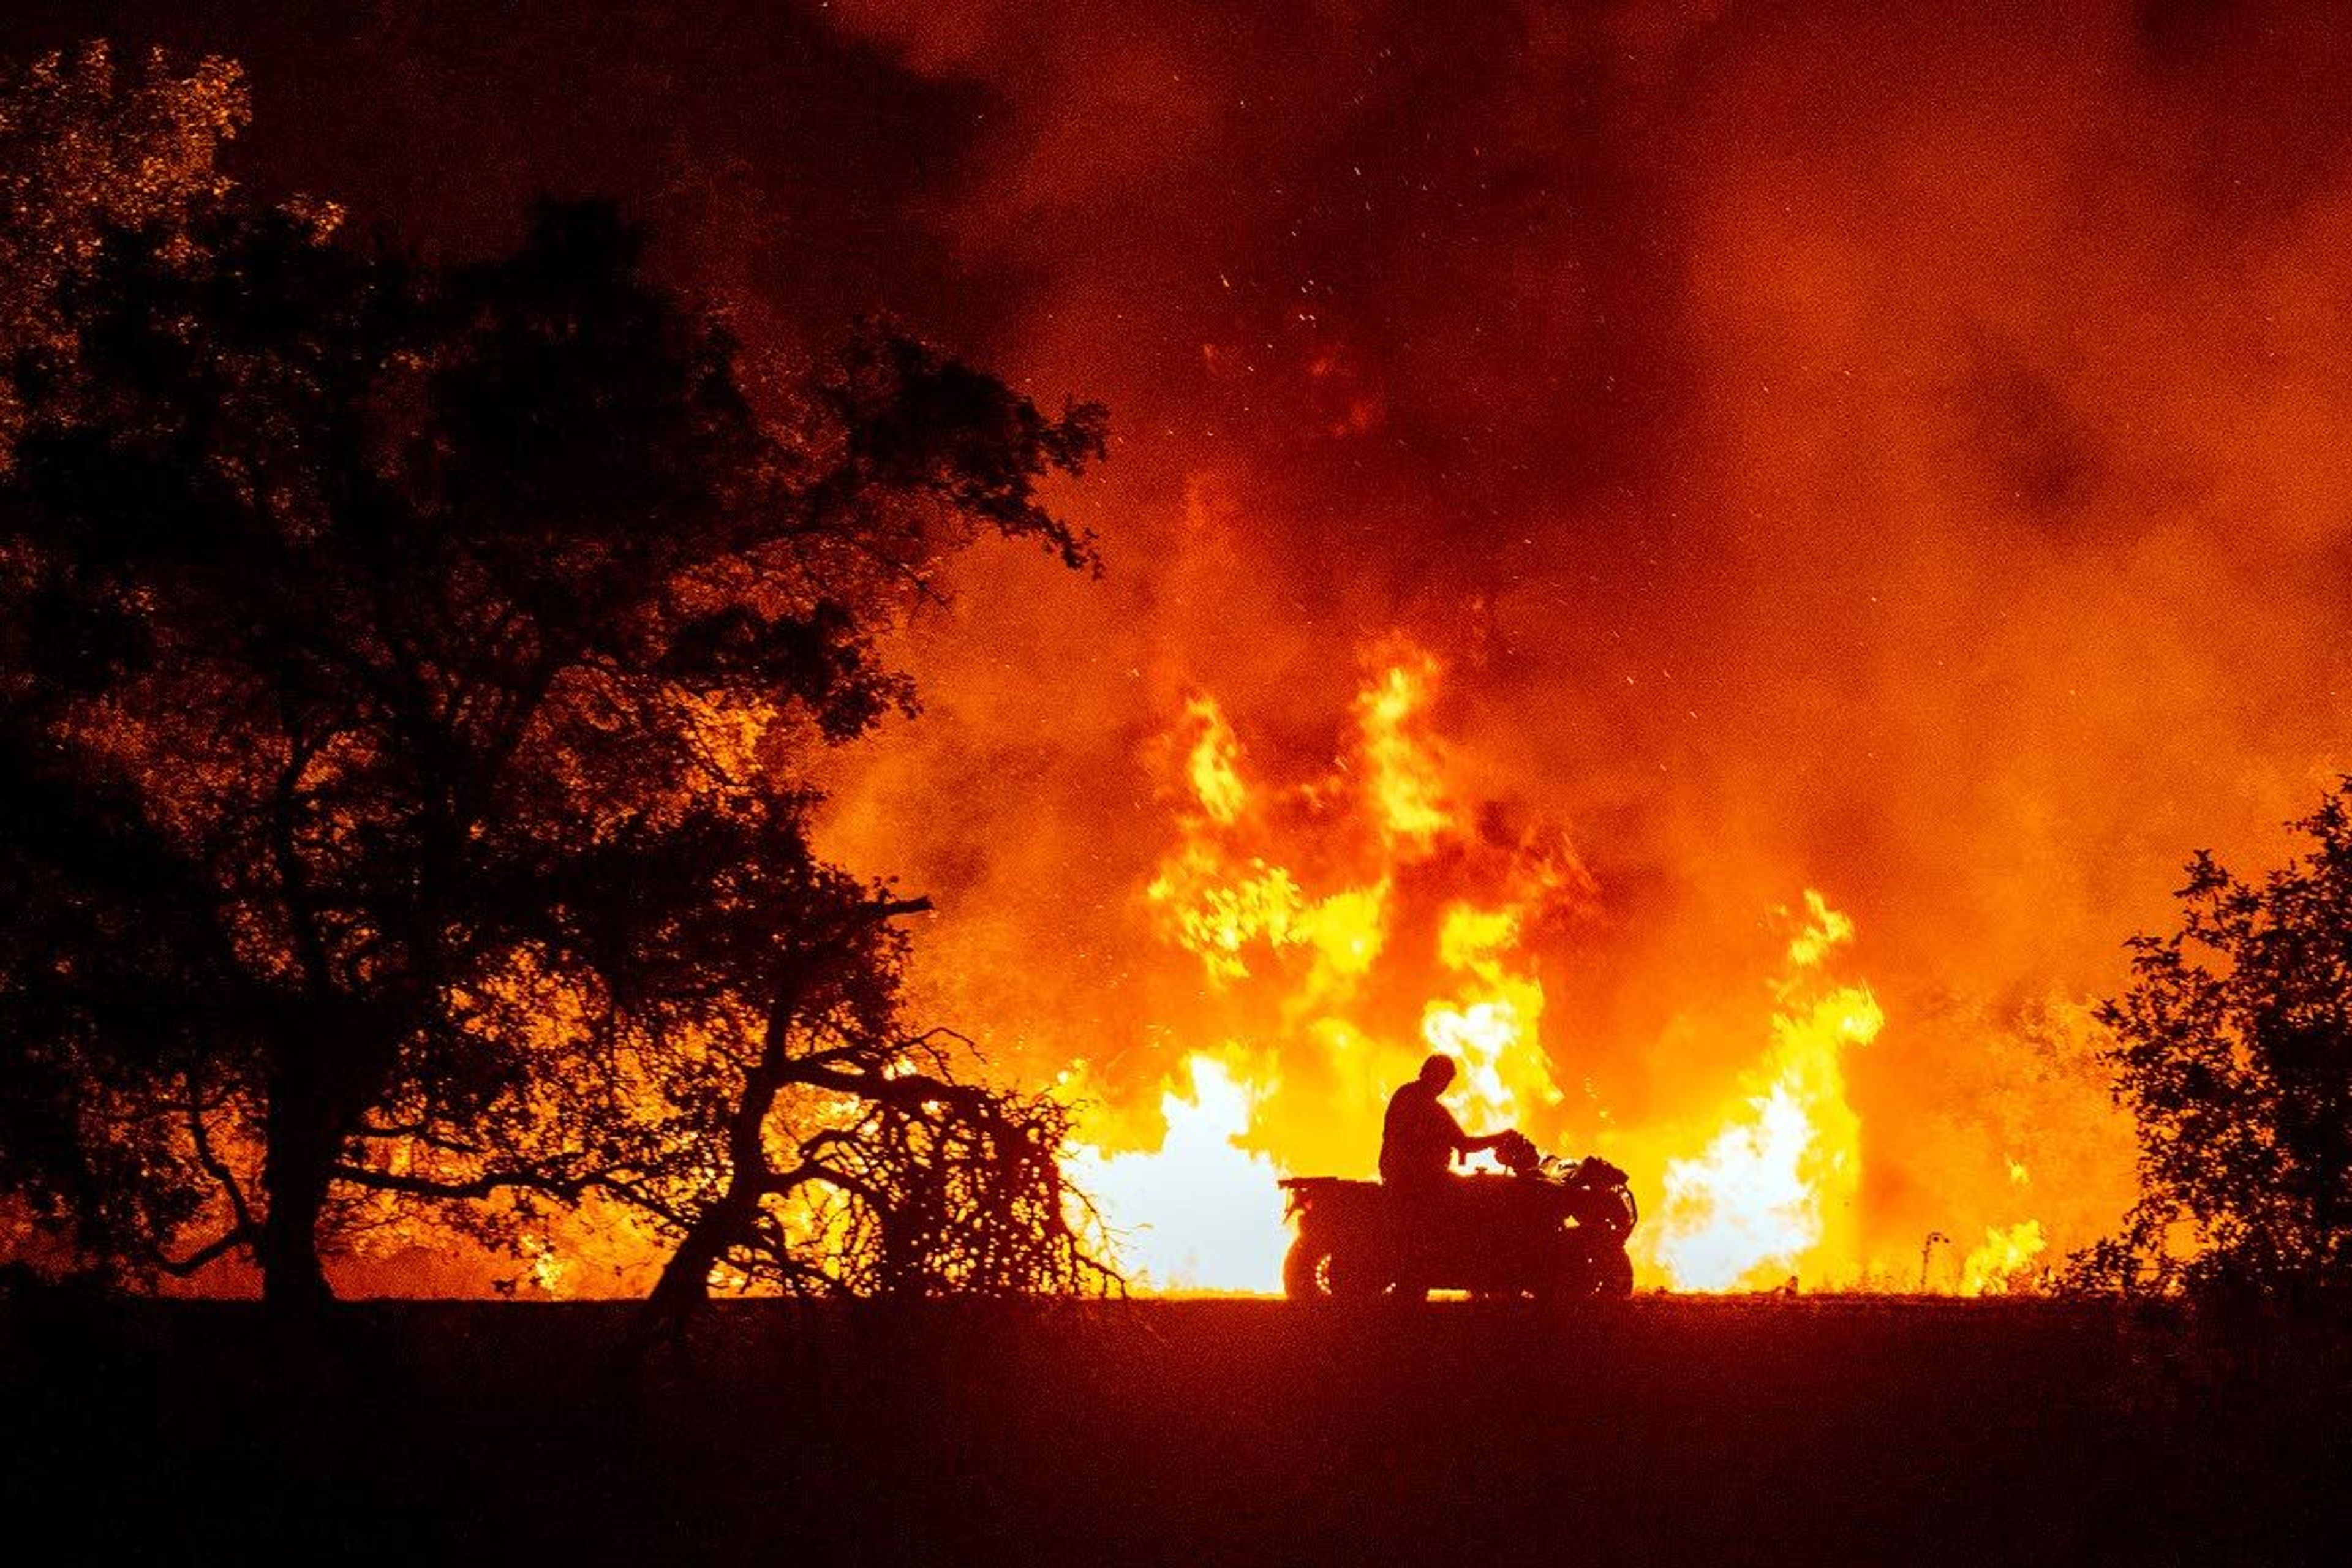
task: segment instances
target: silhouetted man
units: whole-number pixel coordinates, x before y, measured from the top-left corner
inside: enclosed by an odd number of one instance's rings
[[[1434,1053],[1425,1059],[1416,1079],[1393,1093],[1385,1114],[1380,1164],[1381,1182],[1391,1192],[1391,1216],[1399,1228],[1397,1295],[1402,1300],[1420,1300],[1433,1283],[1444,1248],[1440,1239],[1461,1216],[1454,1212],[1454,1194],[1463,1191],[1449,1175],[1454,1156],[1495,1148],[1510,1136],[1509,1131],[1472,1139],[1439,1099],[1455,1078],[1456,1063],[1447,1056]]]
[[[1434,1053],[1425,1059],[1416,1079],[1394,1092],[1386,1110],[1379,1166],[1381,1181],[1388,1185],[1433,1188],[1448,1175],[1454,1157],[1496,1147],[1510,1136],[1509,1131],[1473,1139],[1439,1100],[1455,1077],[1456,1068],[1453,1058]]]

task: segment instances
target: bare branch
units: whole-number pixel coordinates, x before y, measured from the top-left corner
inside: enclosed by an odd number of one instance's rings
[[[185,1278],[195,1274],[221,1258],[256,1240],[260,1233],[257,1228],[242,1226],[231,1230],[184,1258],[175,1260],[158,1252],[150,1260],[163,1272],[175,1278]]]
[[[200,1166],[222,1186],[236,1221],[234,1235],[243,1236],[256,1234],[257,1226],[242,1187],[226,1163],[218,1157],[210,1140],[206,1115],[195,1067],[192,1063],[185,1073],[189,1094],[188,1119],[193,1145]]]

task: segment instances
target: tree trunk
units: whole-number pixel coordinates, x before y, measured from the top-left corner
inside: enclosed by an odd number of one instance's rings
[[[667,1260],[647,1300],[656,1307],[677,1308],[697,1304],[708,1299],[709,1274],[731,1245],[748,1232],[758,1209],[757,1178],[739,1170],[731,1174],[723,1195],[698,1216],[672,1257]]]
[[[727,1183],[719,1196],[696,1218],[657,1279],[648,1300],[664,1308],[690,1304],[707,1300],[709,1275],[729,1248],[749,1234],[771,1175],[764,1143],[764,1125],[785,1079],[785,1040],[792,1015],[781,1006],[771,1017],[761,1059],[746,1073],[742,1094],[730,1120],[728,1141],[730,1163]]]
[[[709,1273],[729,1248],[749,1235],[772,1177],[765,1144],[765,1123],[789,1073],[788,1040],[805,981],[803,975],[794,973],[769,1014],[760,1059],[746,1071],[742,1090],[728,1126],[729,1173],[721,1194],[696,1218],[651,1291],[649,1300],[658,1307],[676,1308],[707,1300]]]
[[[333,1300],[320,1257],[317,1231],[330,1183],[335,1141],[312,1075],[282,1059],[271,1075],[267,1117],[263,1186],[268,1205],[255,1254],[262,1272],[264,1298],[269,1304],[299,1308],[321,1304]]]
[[[933,906],[928,897],[877,902],[848,911],[848,931],[798,955],[778,976],[765,1025],[760,1058],[746,1072],[742,1090],[728,1125],[729,1173],[721,1194],[690,1224],[684,1240],[665,1266],[647,1300],[658,1309],[672,1310],[708,1300],[709,1275],[729,1249],[749,1237],[774,1176],[767,1157],[763,1130],[773,1104],[791,1076],[790,1035],[806,996],[825,966],[842,961],[856,931],[905,914],[926,911]]]

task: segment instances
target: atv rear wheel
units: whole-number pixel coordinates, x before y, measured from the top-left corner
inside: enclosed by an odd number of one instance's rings
[[[1286,1257],[1283,1273],[1285,1294],[1289,1300],[1315,1301],[1363,1299],[1380,1294],[1384,1286],[1361,1259],[1339,1254],[1327,1239],[1302,1236],[1295,1241]]]
[[[1328,1269],[1331,1254],[1328,1246],[1302,1236],[1296,1240],[1286,1254],[1283,1270],[1285,1295],[1292,1300],[1323,1300],[1331,1298]]]

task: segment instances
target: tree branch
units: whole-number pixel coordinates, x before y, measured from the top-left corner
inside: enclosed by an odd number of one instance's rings
[[[152,1255],[152,1261],[162,1271],[175,1278],[185,1278],[194,1275],[226,1255],[257,1239],[259,1233],[257,1227],[240,1226],[231,1230],[184,1259],[174,1260],[158,1251]]]
[[[195,1067],[191,1063],[185,1074],[189,1093],[188,1118],[193,1144],[200,1166],[220,1184],[226,1194],[236,1221],[235,1235],[258,1234],[244,1192],[233,1173],[214,1151],[206,1123],[206,1113]]]

